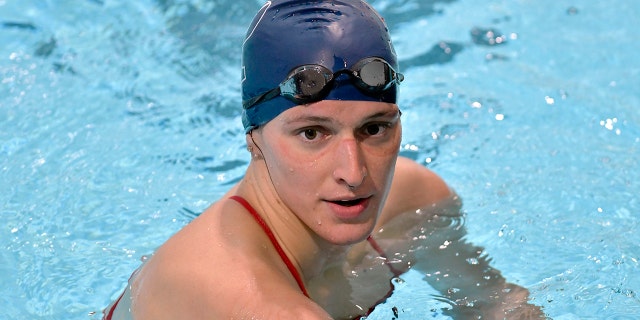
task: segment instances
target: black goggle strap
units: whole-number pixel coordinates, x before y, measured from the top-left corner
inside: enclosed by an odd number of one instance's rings
[[[319,65],[306,65],[298,67],[292,70],[284,81],[277,87],[248,100],[243,101],[243,107],[246,109],[250,108],[259,103],[270,100],[280,95],[294,102],[302,104],[319,100],[328,89],[328,85],[340,74],[347,74],[354,80],[354,84],[359,88],[370,93],[377,93],[382,92],[390,88],[393,84],[398,84],[404,80],[404,76],[400,73],[396,72],[386,61],[380,58],[373,57],[371,58],[366,58],[358,62],[350,69],[346,69],[340,70],[334,73],[326,67]]]
[[[280,86],[270,90],[266,92],[247,100],[242,101],[243,107],[244,109],[248,109],[258,104],[272,99],[280,95],[281,94],[280,90]]]

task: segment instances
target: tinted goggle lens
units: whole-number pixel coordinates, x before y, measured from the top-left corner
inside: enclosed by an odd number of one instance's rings
[[[281,95],[288,99],[298,103],[307,103],[320,97],[333,79],[333,75],[330,70],[322,66],[316,65],[298,67],[293,70],[288,77],[279,87]]]
[[[374,60],[369,62],[362,65],[357,72],[357,76],[360,81],[369,88],[376,90],[383,90],[387,88],[392,82],[394,73],[389,65],[384,62],[379,60]]]

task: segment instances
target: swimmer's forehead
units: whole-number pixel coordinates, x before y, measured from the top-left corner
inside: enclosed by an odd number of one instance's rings
[[[320,125],[337,123],[344,124],[348,122],[362,123],[382,119],[389,121],[399,118],[400,114],[397,104],[379,102],[361,101],[343,101],[325,100],[316,103],[294,107],[280,114],[276,119],[283,124],[293,125],[300,124],[307,124],[311,123]]]

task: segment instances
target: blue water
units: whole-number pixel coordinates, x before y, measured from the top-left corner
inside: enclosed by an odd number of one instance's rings
[[[0,319],[98,319],[102,308],[114,298],[141,260],[240,179],[248,160],[239,115],[239,52],[244,32],[260,1],[138,0],[11,1],[0,0],[0,215]],[[403,153],[442,175],[463,198],[468,241],[483,247],[506,279],[529,289],[534,302],[554,319],[640,319],[640,244],[638,234],[640,160],[640,1],[608,1],[522,0],[484,1],[389,0],[371,2],[388,21],[406,78],[401,91],[404,131]],[[369,319],[391,319],[396,306],[399,319],[441,318],[442,303],[436,301],[431,288],[411,270],[397,286],[397,292],[386,304],[380,305]]]

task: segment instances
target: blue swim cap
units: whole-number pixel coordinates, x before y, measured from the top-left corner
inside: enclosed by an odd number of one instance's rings
[[[388,30],[382,18],[370,5],[360,0],[318,0],[314,1],[274,0],[266,3],[255,16],[247,32],[243,46],[242,69],[242,101],[253,98],[278,86],[288,75],[293,68],[303,65],[316,64],[323,66],[334,72],[348,68],[364,58],[371,57],[378,57],[387,61],[398,72],[397,59]],[[271,120],[284,111],[295,106],[295,103],[281,96],[278,96],[248,109],[243,109],[242,122],[247,133]],[[364,94],[349,81],[338,80],[325,99],[336,100],[350,100],[379,101],[397,103],[397,84],[376,96]]]

